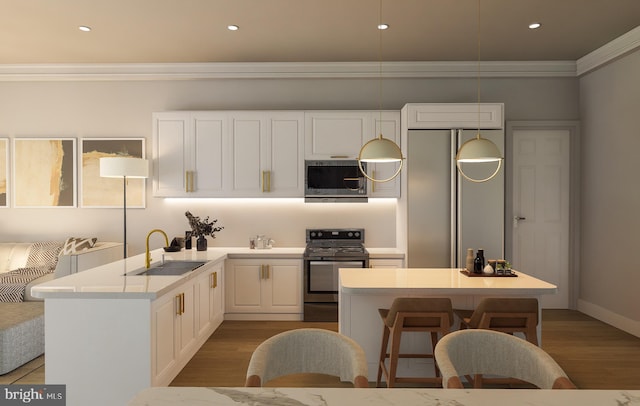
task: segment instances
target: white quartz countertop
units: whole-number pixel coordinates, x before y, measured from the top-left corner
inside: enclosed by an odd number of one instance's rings
[[[143,270],[145,254],[140,254],[122,260],[40,284],[32,288],[32,295],[39,298],[121,298],[154,299],[162,295],[181,283],[198,275],[199,270],[176,276],[159,276],[137,275],[132,274]],[[161,248],[151,251],[152,265],[161,261],[164,255],[164,260],[181,260],[208,261],[212,264],[229,259],[273,258],[288,259],[302,259],[305,247],[287,247],[267,249],[250,249],[246,247],[212,247],[206,251],[184,250],[174,253],[165,253]],[[368,248],[371,257],[378,258],[404,258],[404,253],[392,248]]]
[[[328,406],[380,405],[397,406],[440,406],[445,405],[468,406],[504,405],[533,405],[556,406],[579,405],[640,405],[640,390],[548,390],[526,389],[511,390],[499,389],[456,390],[434,389],[386,389],[316,388],[230,388],[182,387],[153,387],[142,391],[130,401],[129,406],[144,406],[217,405],[221,406],[256,405],[272,406],[289,405]]]
[[[340,268],[340,291],[344,293],[359,294],[388,294],[402,289],[403,294],[411,294],[411,290],[418,294],[492,294],[496,293],[505,294],[536,294],[551,294],[556,293],[557,286],[517,271],[517,277],[470,277],[460,273],[461,269],[453,268],[376,268],[372,269]]]
[[[131,275],[144,269],[145,253],[121,260],[37,285],[32,288],[32,295],[41,298],[119,298],[154,299],[162,295],[181,283],[197,276],[206,268],[199,269],[177,276],[165,276]],[[183,260],[208,261],[211,265],[229,258],[282,258],[301,259],[304,248],[290,248],[252,249],[241,247],[210,248],[206,251],[186,250],[174,253],[165,253],[161,248],[151,251],[152,265],[161,261],[164,254],[164,260]]]

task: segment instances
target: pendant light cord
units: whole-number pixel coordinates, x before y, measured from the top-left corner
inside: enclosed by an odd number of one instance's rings
[[[381,26],[383,23],[382,18],[382,14],[383,0],[380,0],[379,3],[378,28],[379,34],[378,54],[379,66],[379,103],[378,105],[380,118],[380,136],[382,136],[382,109],[383,105],[382,96],[382,83],[383,79],[382,74],[382,31]]]
[[[480,104],[481,98],[480,81],[481,69],[480,71],[481,51],[481,21],[480,12],[481,8],[480,6],[481,0],[478,0],[477,28],[477,99],[478,107],[477,105],[478,125],[477,138],[480,138],[480,127],[481,119]]]

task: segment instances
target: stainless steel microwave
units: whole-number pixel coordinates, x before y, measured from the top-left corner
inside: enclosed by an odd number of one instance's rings
[[[361,173],[357,160],[305,160],[305,202],[367,202],[367,184],[365,176]],[[362,162],[363,167],[366,171],[366,163]]]

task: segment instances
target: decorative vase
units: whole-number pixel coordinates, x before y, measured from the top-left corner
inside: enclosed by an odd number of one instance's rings
[[[197,251],[206,251],[207,249],[207,240],[205,236],[199,236],[196,241],[197,245]]]

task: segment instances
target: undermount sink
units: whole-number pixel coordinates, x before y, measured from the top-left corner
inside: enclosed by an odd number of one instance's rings
[[[171,260],[151,266],[149,269],[143,268],[131,272],[127,275],[137,275],[172,276],[177,276],[194,270],[208,262],[202,261]]]

